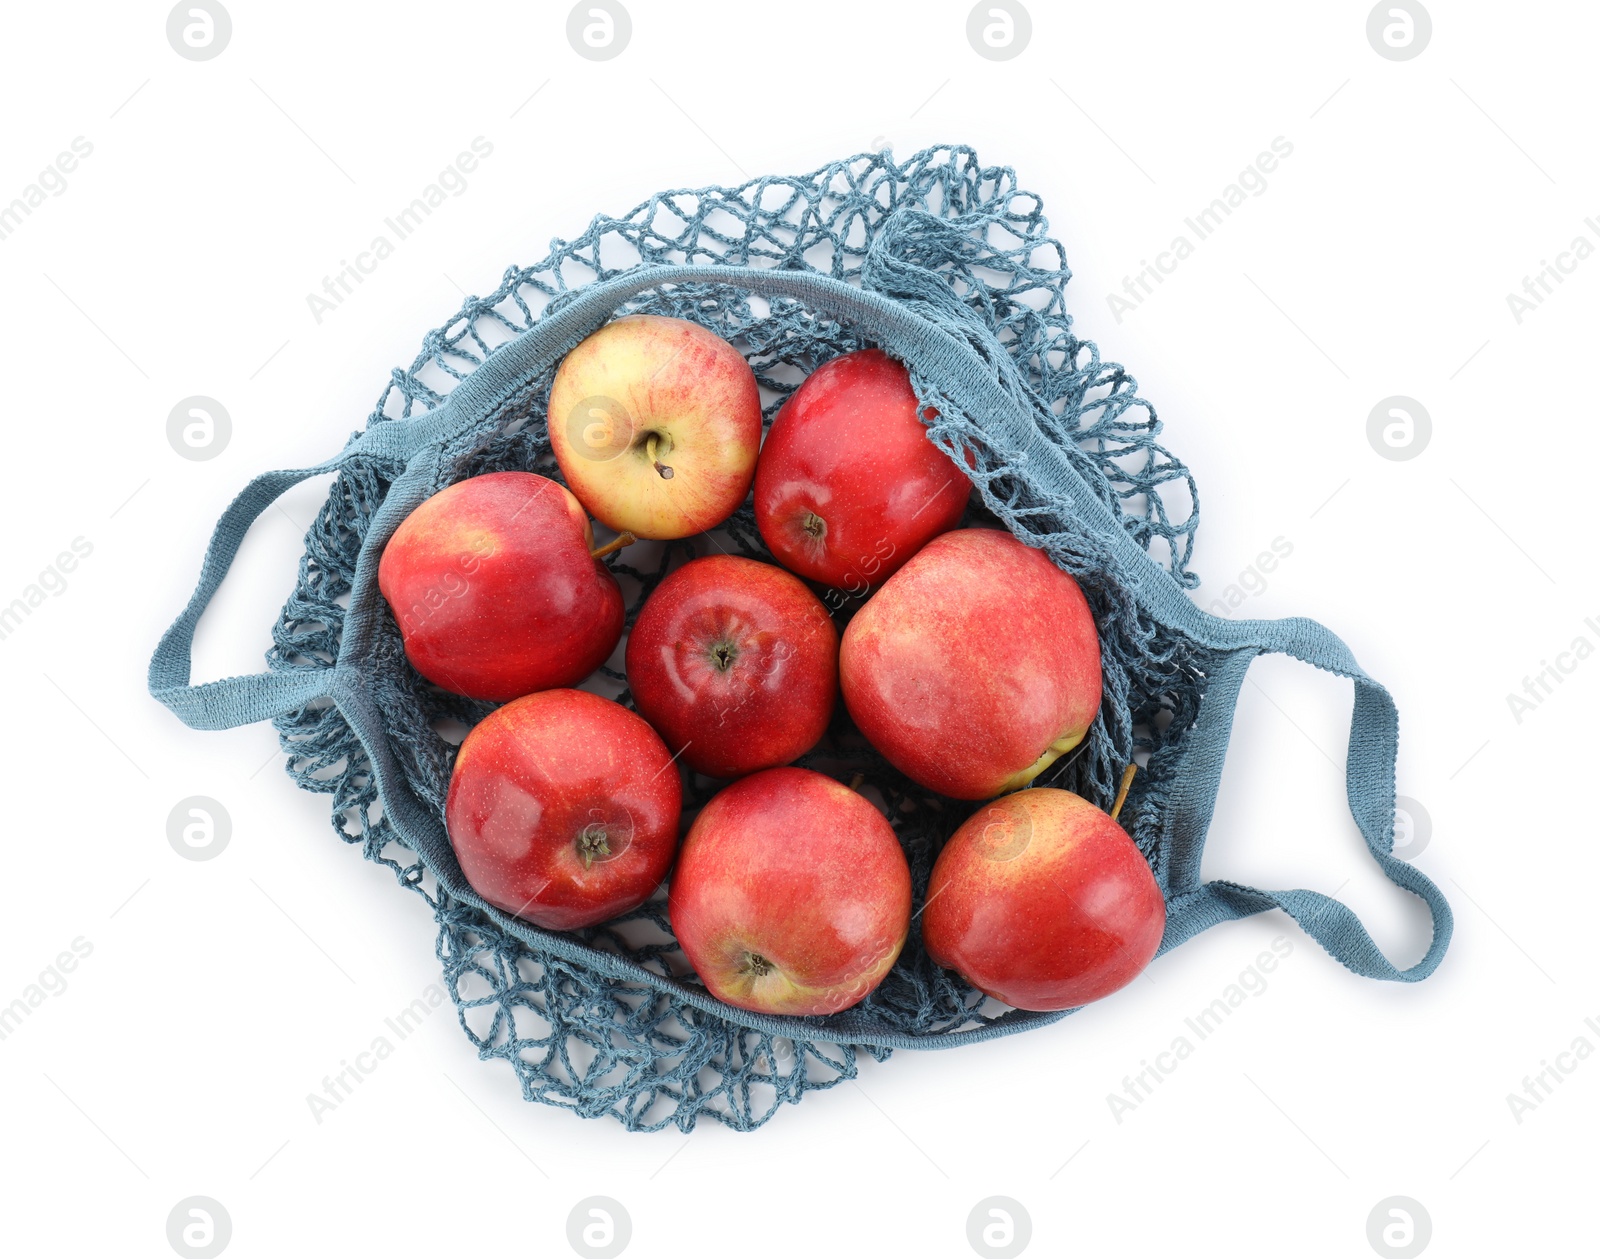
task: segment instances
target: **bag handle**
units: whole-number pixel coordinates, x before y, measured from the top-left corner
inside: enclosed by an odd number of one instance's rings
[[[198,583],[186,607],[161,638],[148,667],[149,692],[192,728],[211,730],[230,728],[272,718],[295,710],[326,695],[330,671],[322,668],[230,677],[198,685],[190,685],[193,640],[199,622],[234,561],[250,525],[287,490],[313,476],[334,470],[345,460],[343,455],[313,468],[269,472],[257,477],[235,498],[217,522],[207,549]]]
[[[1412,983],[1428,977],[1442,960],[1453,931],[1453,913],[1439,888],[1416,868],[1392,855],[1399,717],[1389,692],[1359,668],[1344,642],[1317,623],[1297,618],[1283,621],[1221,622],[1253,636],[1253,643],[1231,650],[1209,680],[1195,725],[1191,728],[1163,818],[1169,841],[1164,879],[1169,895],[1169,916],[1161,950],[1172,948],[1212,925],[1276,908],[1283,909],[1333,957],[1359,976]],[[1286,654],[1354,682],[1355,694],[1347,756],[1346,790],[1351,812],[1371,854],[1388,879],[1424,900],[1432,916],[1433,936],[1424,957],[1408,969],[1397,968],[1382,952],[1356,914],[1339,900],[1310,890],[1266,891],[1223,880],[1199,883],[1201,855],[1218,791],[1238,697],[1250,663],[1268,651]]]

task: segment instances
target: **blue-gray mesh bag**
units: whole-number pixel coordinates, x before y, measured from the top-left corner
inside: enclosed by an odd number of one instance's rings
[[[528,1098],[639,1129],[692,1128],[703,1115],[747,1131],[807,1094],[855,1077],[862,1052],[883,1060],[895,1049],[949,1049],[1050,1024],[1069,1014],[1007,1010],[929,960],[915,926],[890,976],[859,1005],[827,1018],[767,1017],[721,1004],[698,982],[673,939],[661,895],[613,923],[553,934],[487,906],[465,881],[445,833],[443,809],[455,747],[440,731],[467,727],[493,708],[429,686],[410,666],[376,580],[382,546],[410,511],[445,485],[491,470],[530,469],[558,479],[544,413],[555,366],[582,339],[618,314],[644,312],[695,320],[741,349],[763,387],[767,421],[806,374],[831,357],[872,344],[908,364],[930,437],[976,485],[967,523],[1000,524],[1074,575],[1089,599],[1102,636],[1103,708],[1079,752],[1040,778],[1108,807],[1125,764],[1143,765],[1121,818],[1155,872],[1169,910],[1162,952],[1221,921],[1280,908],[1355,973],[1411,982],[1431,974],[1448,946],[1452,915],[1436,885],[1393,854],[1397,717],[1392,699],[1331,632],[1311,620],[1223,620],[1200,610],[1187,594],[1199,499],[1191,474],[1159,441],[1160,423],[1132,377],[1075,334],[1063,297],[1070,272],[1036,197],[966,147],[936,147],[898,163],[887,153],[862,154],[803,175],[657,194],[620,218],[600,217],[533,266],[509,269],[493,294],[471,298],[388,383],[364,428],[325,464],[258,476],[217,523],[193,598],[159,643],[149,669],[150,692],[193,728],[216,729],[272,719],[298,785],[331,795],[335,831],[430,904],[438,922],[437,954],[462,1027],[482,1057],[505,1060]],[[1200,878],[1201,854],[1240,688],[1252,659],[1283,653],[1354,682],[1346,793],[1353,817],[1383,874],[1427,903],[1434,924],[1430,948],[1409,970],[1393,966],[1345,904],[1309,890],[1270,891]],[[333,472],[261,674],[190,684],[192,635],[254,519],[295,483]],[[801,761],[872,790],[882,801],[912,868],[915,913],[940,846],[975,806],[932,795],[868,749]],[[610,556],[634,614],[667,569],[705,546],[704,537],[667,545],[652,564]],[[748,501],[718,533],[717,545],[768,560]],[[685,808],[700,806],[715,785],[689,775]],[[628,703],[623,675],[604,669],[596,684]],[[841,626],[860,600],[838,599]]]

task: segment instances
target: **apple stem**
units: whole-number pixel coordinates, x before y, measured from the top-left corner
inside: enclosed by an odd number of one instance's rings
[[[1113,821],[1117,820],[1129,793],[1134,778],[1138,768],[1136,764],[1129,764],[1122,773],[1116,797],[1109,815]]]
[[[656,471],[664,479],[671,479],[674,474],[673,470],[670,466],[664,465],[657,459],[657,453],[659,440],[659,435],[652,433],[647,437],[646,453]]]
[[[853,791],[859,792],[865,781],[865,774],[858,772],[853,775],[848,788]]]
[[[610,542],[590,552],[592,559],[600,559],[619,550],[637,541],[636,535],[629,531],[624,531]]]

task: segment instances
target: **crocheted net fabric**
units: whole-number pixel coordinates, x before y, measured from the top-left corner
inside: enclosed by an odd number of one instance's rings
[[[445,325],[429,333],[410,369],[396,370],[367,423],[371,426],[430,410],[498,348],[565,304],[581,286],[651,264],[709,264],[819,271],[957,321],[1013,396],[1026,397],[1049,440],[1063,447],[1130,534],[1186,587],[1199,509],[1190,473],[1156,441],[1161,426],[1130,375],[1075,335],[1062,298],[1070,273],[1037,197],[1020,189],[1010,168],[982,166],[972,149],[940,146],[897,164],[887,152],[858,155],[803,176],[757,178],[737,187],[665,191],[618,218],[600,217],[533,266],[508,269],[492,295],[470,298]],[[928,960],[915,924],[893,972],[862,1004],[839,1015],[802,1021],[815,1035],[779,1037],[748,1027],[732,1007],[713,1015],[648,985],[597,974],[514,936],[443,890],[388,823],[363,749],[336,707],[316,703],[276,720],[291,777],[304,789],[331,794],[335,831],[429,903],[438,923],[437,954],[464,1029],[482,1056],[506,1061],[529,1098],[646,1131],[674,1125],[687,1133],[703,1115],[746,1131],[807,1094],[855,1077],[860,1053],[889,1057],[875,1036],[900,1035],[934,1048],[971,1029],[1019,1030],[1061,1017],[1006,1010]],[[1194,720],[1212,660],[1207,651],[1153,622],[1135,605],[1109,546],[1080,527],[912,364],[931,439],[967,470],[978,491],[966,523],[1001,525],[1048,554],[1083,585],[1102,633],[1105,694],[1101,712],[1080,752],[1039,779],[1108,807],[1121,769],[1136,756],[1145,766],[1121,818],[1165,885],[1160,809],[1177,749]],[[274,629],[273,670],[333,667],[358,554],[401,460],[375,455],[352,458],[339,472],[308,536],[295,587]],[[783,298],[762,299],[731,285],[704,283],[645,290],[618,313],[645,312],[694,320],[736,345],[756,371],[769,423],[786,397],[819,363],[867,344],[851,326]],[[467,728],[493,708],[431,687],[407,663],[392,617],[363,673],[413,792],[442,816],[455,748]],[[934,856],[975,806],[930,794],[893,769],[858,735],[841,704],[827,737],[800,763],[856,785],[885,810],[905,850],[920,910]],[[493,470],[530,469],[559,480],[544,422],[550,372],[477,427],[451,440],[438,486]],[[607,559],[629,598],[628,624],[667,570],[713,546],[770,561],[747,502],[714,537],[634,546]],[[576,935],[689,987],[698,983],[672,937],[663,892],[630,915]],[[866,592],[832,591],[826,595],[841,631]],[[690,774],[684,802],[690,816],[720,785]],[[629,704],[624,675],[606,668],[594,688]]]

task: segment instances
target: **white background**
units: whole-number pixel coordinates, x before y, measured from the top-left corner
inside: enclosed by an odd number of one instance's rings
[[[461,6],[232,1],[233,41],[215,61],[188,62],[166,43],[164,4],[25,5],[8,9],[0,105],[0,203],[83,135],[94,154],[0,246],[0,338],[10,363],[0,604],[18,595],[77,536],[94,552],[0,648],[11,718],[5,756],[9,892],[0,925],[0,1004],[22,994],[77,936],[94,951],[0,1046],[0,1193],[8,1254],[164,1256],[168,1211],[194,1193],[226,1206],[236,1255],[565,1254],[567,1212],[592,1193],[626,1205],[636,1254],[968,1254],[967,1213],[997,1193],[1024,1204],[1037,1254],[1365,1255],[1372,1207],[1398,1193],[1426,1207],[1435,1255],[1547,1254],[1590,1246],[1598,1060],[1586,1059],[1519,1124],[1505,1099],[1600,1019],[1592,934],[1596,658],[1519,724],[1505,699],[1600,616],[1591,540],[1599,261],[1589,260],[1518,325],[1505,298],[1600,214],[1592,61],[1600,17],[1590,5],[1432,3],[1433,41],[1414,61],[1384,60],[1366,41],[1366,4],[1032,4],[1032,43],[1012,62],[984,61],[967,44],[965,3],[721,5],[631,0],[632,44],[605,64],[581,59],[565,40],[566,5],[488,0]],[[965,142],[1039,193],[1076,274],[1068,292],[1079,330],[1132,370],[1202,487],[1201,602],[1210,602],[1280,535],[1294,550],[1240,615],[1315,615],[1341,632],[1402,711],[1401,789],[1432,815],[1432,840],[1416,859],[1456,906],[1456,943],[1435,978],[1413,987],[1356,979],[1277,914],[1216,929],[1153,965],[1146,980],[1054,1028],[961,1051],[901,1055],[741,1136],[714,1125],[644,1136],[523,1102],[505,1065],[478,1063],[447,1006],[319,1126],[304,1099],[438,976],[427,908],[331,834],[326,803],[285,780],[271,727],[189,732],[144,692],[147,655],[190,589],[212,521],[252,474],[333,454],[429,328],[600,211],[623,212],[656,190],[808,170],[878,142],[905,158],[930,142]],[[1206,863],[1207,876],[1340,892],[1402,965],[1426,947],[1426,915],[1376,873],[1341,802],[1348,685],[1272,659],[1246,685]],[[257,670],[320,489],[308,485],[263,518],[200,637],[197,679]],[[319,326],[305,299],[477,135],[495,146],[468,185]],[[1294,154],[1149,300],[1117,323],[1105,299],[1279,135]],[[1119,1124],[1106,1100],[1281,934],[1294,951],[1250,1001]],[[193,393],[218,398],[233,416],[232,443],[207,463],[180,460],[165,439],[168,410]],[[1417,398],[1433,416],[1432,442],[1415,460],[1382,460],[1366,441],[1367,412],[1394,393]],[[217,860],[183,861],[166,842],[168,811],[196,793],[224,803],[235,832]]]

